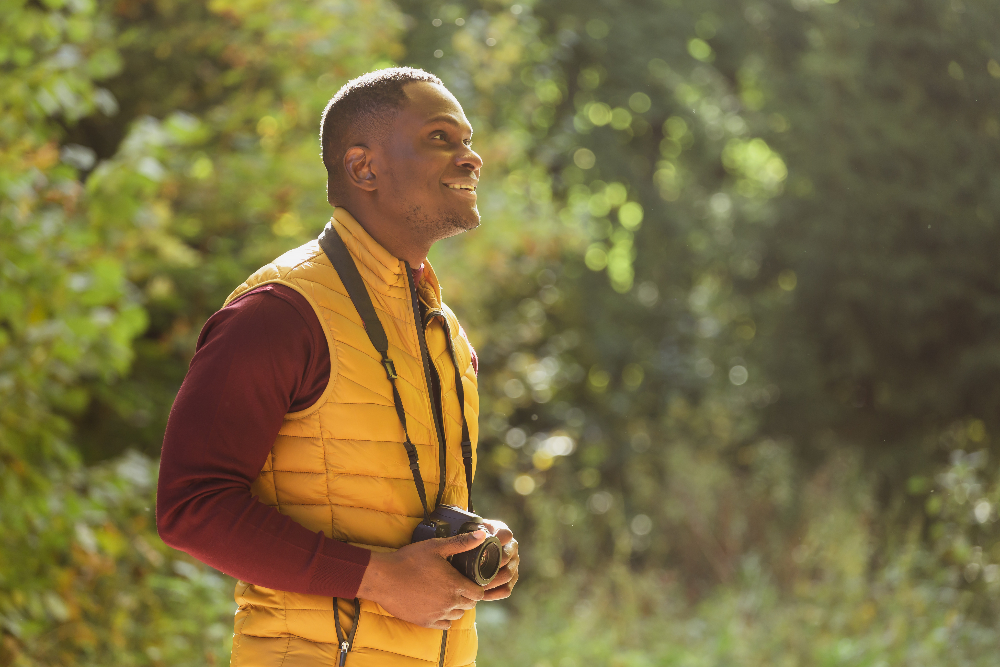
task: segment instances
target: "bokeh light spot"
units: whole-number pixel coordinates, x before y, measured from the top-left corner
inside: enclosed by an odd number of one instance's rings
[[[515,478],[513,485],[515,492],[523,496],[529,495],[536,489],[536,481],[529,475],[523,474]]]
[[[643,220],[644,214],[642,206],[637,202],[627,202],[620,207],[618,214],[619,220],[623,227],[629,230],[634,231],[639,228]]]
[[[574,163],[578,167],[585,170],[590,169],[596,164],[596,156],[592,151],[586,148],[581,148],[574,152],[573,159]]]
[[[688,51],[691,56],[700,61],[705,62],[711,62],[714,58],[713,51],[707,42],[699,38],[691,38],[688,43]]]
[[[609,511],[613,505],[613,499],[610,493],[604,491],[600,491],[593,494],[588,501],[588,508],[595,514],[603,514]]]
[[[636,92],[631,95],[629,99],[629,105],[632,110],[638,113],[644,113],[651,108],[651,100],[649,96],[642,92]]]
[[[652,520],[646,514],[637,514],[631,521],[630,526],[633,533],[641,536],[649,534],[652,528]]]

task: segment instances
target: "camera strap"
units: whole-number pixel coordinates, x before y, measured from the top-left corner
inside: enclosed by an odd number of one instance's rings
[[[457,398],[462,410],[462,438],[461,445],[468,495],[469,511],[474,512],[471,492],[473,479],[471,439],[464,411],[464,386],[461,373],[458,366],[457,359],[454,349],[453,338],[451,334],[451,327],[446,317],[442,317],[447,336],[449,350],[455,371],[455,381]]]
[[[409,437],[402,400],[396,385],[397,376],[394,365],[388,354],[388,339],[354,259],[339,235],[329,222],[317,240],[340,277],[363,323],[372,345],[379,354],[392,388],[394,405],[404,433],[404,446],[408,455],[409,465],[424,512],[424,522],[430,522],[430,510],[427,503],[426,493],[420,470],[417,451]],[[471,440],[465,413],[464,390],[447,319],[443,317],[447,334],[449,352],[455,367],[457,396],[462,416],[462,449],[470,511],[472,507],[471,495],[472,487],[472,455]],[[445,444],[442,440],[439,444],[442,464],[439,483],[438,504],[445,484],[444,453]],[[418,311],[414,315],[417,326],[422,326],[420,315]],[[430,389],[430,378],[425,378]],[[409,274],[409,264],[405,265]],[[413,279],[407,276],[408,283]]]

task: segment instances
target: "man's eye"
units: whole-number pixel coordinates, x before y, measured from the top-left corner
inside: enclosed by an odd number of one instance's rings
[[[472,144],[473,143],[471,139],[466,139],[468,140],[464,140],[463,142],[466,146],[471,148]]]
[[[431,135],[432,140],[433,139],[440,139],[445,140],[446,136],[444,132],[437,132]]]

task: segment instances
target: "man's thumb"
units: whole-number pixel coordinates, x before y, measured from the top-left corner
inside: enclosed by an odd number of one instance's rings
[[[469,533],[464,533],[448,538],[443,538],[440,543],[439,548],[439,553],[443,556],[448,556],[467,551],[477,546],[483,542],[489,534],[485,531],[480,529]]]

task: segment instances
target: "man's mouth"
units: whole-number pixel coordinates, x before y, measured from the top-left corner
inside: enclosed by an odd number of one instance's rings
[[[475,193],[476,191],[476,185],[472,184],[466,184],[450,183],[445,185],[450,189],[464,190]]]

